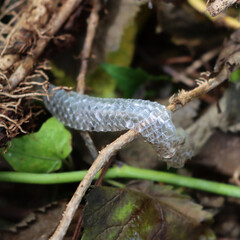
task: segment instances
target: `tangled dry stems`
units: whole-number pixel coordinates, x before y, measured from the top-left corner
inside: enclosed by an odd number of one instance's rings
[[[0,23],[0,115],[1,124],[0,127],[0,147],[4,146],[8,140],[13,138],[19,133],[26,133],[22,125],[28,122],[32,115],[34,108],[29,100],[33,100],[44,95],[33,87],[39,84],[30,80],[40,76],[47,80],[47,77],[43,70],[49,69],[48,65],[40,63],[39,58],[50,40],[53,39],[55,34],[63,24],[71,13],[82,0],[72,0],[68,1],[58,0],[54,1],[50,0],[35,0],[31,1],[19,0],[20,1],[5,0],[1,8]],[[44,84],[42,86],[44,90]]]

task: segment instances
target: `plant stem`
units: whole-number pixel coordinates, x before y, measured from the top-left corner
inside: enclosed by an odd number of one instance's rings
[[[115,167],[108,171],[104,178],[129,178],[149,180],[162,182],[175,185],[204,191],[222,195],[240,198],[240,187],[238,186],[228,184],[220,183],[212,181],[189,177],[179,175],[171,173],[159,171],[144,169],[137,168],[125,165],[121,168]]]
[[[121,167],[114,167],[109,169],[105,176],[105,179],[123,178],[136,179],[149,180],[162,182],[175,185],[204,191],[222,195],[240,198],[240,187],[228,184],[221,183],[200,179],[188,177],[166,172],[144,169],[137,168],[125,165]],[[46,174],[32,173],[10,172],[0,172],[0,182],[28,183],[29,184],[58,184],[63,183],[78,182],[83,179],[87,171],[73,171],[75,172],[55,173]]]

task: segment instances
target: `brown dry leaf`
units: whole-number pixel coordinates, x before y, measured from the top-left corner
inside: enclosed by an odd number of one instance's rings
[[[221,52],[218,57],[217,61],[214,68],[214,72],[220,72],[221,69],[225,67],[228,69],[230,75],[239,65],[239,61],[240,41],[240,29],[238,29],[233,33],[231,35],[229,41],[226,42]]]
[[[54,230],[57,226],[61,218],[63,212],[66,206],[66,201],[63,201],[56,204],[50,204],[46,206],[43,208],[41,208],[35,212],[30,214],[32,217],[34,213],[34,219],[31,220],[31,222],[27,222],[28,216],[27,218],[22,220],[20,224],[19,222],[15,227],[17,231],[16,233],[7,232],[3,232],[0,236],[1,240],[24,240],[28,239],[35,240],[46,240],[50,237]]]
[[[179,111],[174,112],[172,116],[173,122],[176,127],[180,127],[185,129],[193,124],[194,120],[194,118],[197,116],[197,112],[199,108],[200,104],[200,100],[199,99],[195,99],[188,104],[186,105]]]
[[[202,148],[208,140],[216,130],[216,128],[219,128],[225,132],[230,131],[235,132],[239,131],[240,113],[239,111],[240,107],[240,97],[239,99],[240,91],[240,81],[239,83],[234,84],[225,92],[224,96],[220,99],[219,104],[221,111],[220,113],[216,105],[211,106],[194,124],[187,129],[187,131],[191,138],[191,140],[195,147],[195,154],[199,153]]]
[[[224,133],[220,131],[216,131],[207,142],[204,146],[199,154],[192,160],[194,163],[198,163],[202,165],[206,165],[215,168],[219,172],[228,175],[232,176],[234,172],[240,165],[240,138],[238,134]]]
[[[122,162],[123,161],[129,165],[144,168],[148,168],[153,169],[162,165],[162,163],[158,158],[156,152],[152,147],[151,145],[146,142],[143,141],[143,139],[139,138],[130,143],[118,152],[121,158]]]

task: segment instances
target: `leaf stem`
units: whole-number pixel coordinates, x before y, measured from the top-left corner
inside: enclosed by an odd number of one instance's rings
[[[105,179],[123,178],[136,179],[149,180],[162,182],[175,185],[204,191],[227,196],[240,198],[240,187],[228,184],[220,183],[212,181],[189,177],[179,175],[171,173],[159,171],[138,168],[125,165],[121,167],[114,167],[108,170],[105,176]],[[87,171],[75,171],[71,172],[42,174],[38,173],[9,172],[0,172],[0,182],[12,182],[16,183],[39,184],[56,184],[65,183],[78,182],[83,179]]]

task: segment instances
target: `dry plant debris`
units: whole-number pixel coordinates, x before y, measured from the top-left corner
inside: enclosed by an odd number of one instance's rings
[[[217,15],[228,8],[229,7],[234,4],[238,3],[240,1],[238,0],[208,0],[207,5],[207,9],[211,15],[213,17]]]
[[[59,31],[73,11],[84,1],[78,0],[59,0],[55,1],[49,0],[42,0],[26,1],[22,0],[16,1],[6,0],[1,7],[0,24],[0,122],[0,147],[4,146],[8,140],[13,138],[20,133],[27,133],[22,124],[27,123],[33,116],[34,108],[31,104],[32,100],[45,95],[34,87],[45,89],[48,79],[43,70],[49,69],[48,64],[40,58],[51,40],[59,38],[64,40],[64,36],[56,36],[57,32]],[[239,67],[239,31],[236,31],[231,37],[220,54],[213,73],[204,73],[203,78],[198,78],[196,82],[198,86],[190,91],[183,90],[171,98],[169,107],[167,108],[173,112],[185,105],[193,99],[201,96],[216,87],[229,78],[230,74]],[[132,130],[130,130],[101,151],[78,188],[72,199],[67,206],[67,209],[61,222],[52,238],[58,240],[63,238],[78,206],[87,189],[90,185],[96,174],[109,160],[117,151],[137,137],[137,133]],[[87,61],[91,54],[92,43],[96,33],[96,29],[99,19],[100,1],[93,1],[95,7],[91,11],[92,17],[88,26],[89,28],[86,39],[80,73],[80,77],[78,90],[84,93],[85,79],[88,65]],[[239,2],[235,0],[229,1],[208,1],[208,10],[213,17],[232,5]],[[45,82],[39,83],[32,79],[37,77],[46,78]],[[188,82],[188,85],[192,87],[192,83],[183,74],[182,82]],[[195,71],[197,67],[188,68],[188,72]],[[168,2],[182,2],[180,1],[165,1]],[[217,54],[214,50],[213,57]]]
[[[67,19],[70,14],[81,1],[69,1],[65,2],[60,0],[58,1],[45,0],[25,1],[16,1],[6,0],[1,7],[0,25],[0,98],[1,124],[0,147],[4,147],[8,140],[13,138],[21,132],[26,134],[26,131],[22,128],[22,124],[26,123],[32,116],[32,108],[27,106],[32,102],[24,100],[31,100],[44,95],[33,86],[40,84],[31,79],[41,76],[47,80],[49,80],[43,70],[48,70],[49,68],[46,62],[39,59],[49,41],[55,39],[55,34]],[[65,36],[58,36],[63,39]],[[44,90],[45,82],[42,86]]]

